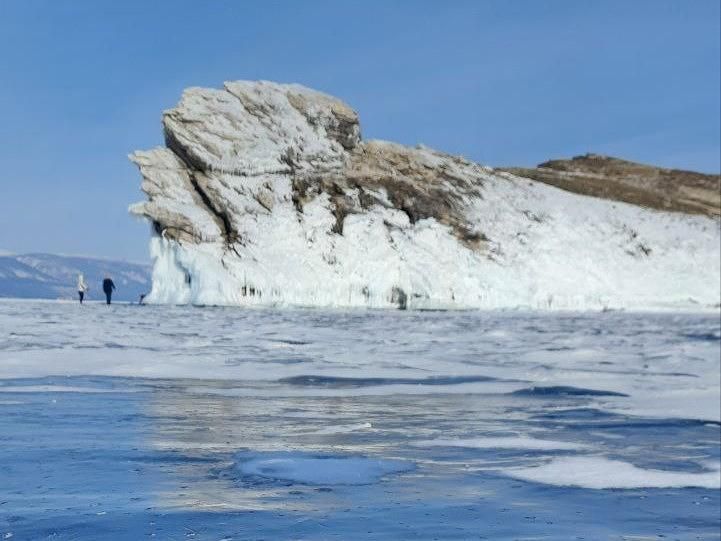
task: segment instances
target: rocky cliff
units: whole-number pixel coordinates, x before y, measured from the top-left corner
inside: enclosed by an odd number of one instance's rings
[[[357,112],[337,99],[300,86],[261,82],[231,82],[221,90],[194,88],[185,91],[179,105],[163,114],[166,147],[137,152],[130,157],[140,168],[147,200],[132,206],[130,211],[152,222],[151,252],[155,260],[150,302],[214,304],[271,304],[429,308],[508,307],[573,308],[695,306],[719,303],[719,223],[710,217],[654,211],[637,205],[574,194],[543,183],[549,180],[521,171],[499,171],[424,147],[411,148],[384,141],[362,141]],[[628,197],[611,198],[643,204]]]

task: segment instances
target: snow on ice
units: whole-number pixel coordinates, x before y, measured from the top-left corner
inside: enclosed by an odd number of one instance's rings
[[[0,300],[0,465],[0,531],[21,539],[102,537],[128,541],[144,537],[209,539],[297,538],[417,538],[568,539],[581,535],[590,539],[661,535],[677,539],[713,538],[719,534],[720,337],[718,314],[663,313],[449,312],[295,309],[114,305]]]

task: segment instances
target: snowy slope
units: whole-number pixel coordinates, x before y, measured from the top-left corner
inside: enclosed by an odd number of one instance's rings
[[[117,288],[114,298],[118,300],[137,301],[140,294],[150,291],[150,271],[147,266],[140,264],[77,256],[67,256],[41,253],[16,255],[0,255],[0,297],[36,298],[49,299],[73,299],[77,296],[76,287],[78,274],[82,272],[90,289],[87,295],[89,300],[103,298],[101,283],[106,274],[111,275]]]
[[[191,88],[176,108],[166,111],[163,118],[167,147],[136,153],[130,158],[140,167],[147,201],[131,206],[131,212],[148,218],[155,227],[150,249],[154,260],[152,302],[168,303],[399,307],[418,308],[627,308],[640,309],[709,307],[719,304],[721,267],[719,222],[712,218],[649,210],[637,206],[575,194],[422,147],[410,148],[383,141],[361,141],[357,114],[341,101],[303,87],[263,82],[233,82],[218,90]]]

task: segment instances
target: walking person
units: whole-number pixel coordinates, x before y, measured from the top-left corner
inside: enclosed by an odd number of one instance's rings
[[[79,301],[82,305],[84,298],[85,294],[88,290],[88,287],[84,279],[83,273],[78,274],[77,289],[79,297]]]
[[[103,290],[106,296],[106,304],[110,305],[111,303],[112,292],[116,289],[114,284],[112,280],[108,274],[103,281]]]

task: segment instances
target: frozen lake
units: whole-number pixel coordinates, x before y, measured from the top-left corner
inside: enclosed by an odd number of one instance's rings
[[[0,301],[0,539],[168,539],[628,539],[720,539],[720,314],[678,314],[259,310]]]

